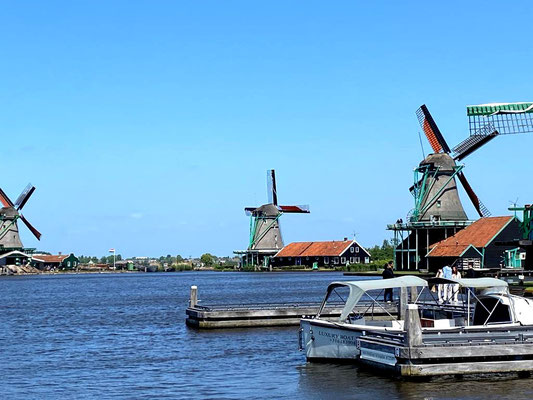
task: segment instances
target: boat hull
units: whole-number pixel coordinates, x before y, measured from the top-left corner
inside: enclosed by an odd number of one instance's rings
[[[308,361],[324,361],[331,360],[348,362],[357,360],[360,354],[357,344],[357,340],[362,334],[362,329],[353,328],[349,328],[326,322],[306,319],[302,319],[300,323],[300,343],[301,349],[306,351],[306,357]]]

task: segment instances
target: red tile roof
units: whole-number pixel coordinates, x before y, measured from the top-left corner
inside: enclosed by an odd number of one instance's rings
[[[355,241],[325,241],[321,242],[299,242],[291,243],[286,246],[276,254],[276,257],[283,257],[330,256],[339,256]]]
[[[61,263],[64,259],[68,257],[68,255],[45,255],[35,254],[34,256],[33,254],[33,259],[47,263]]]
[[[513,218],[512,216],[506,216],[502,217],[488,217],[479,219],[469,226],[461,230],[454,235],[432,245],[427,257],[458,257],[471,245],[477,248],[482,248],[487,246],[492,240]]]

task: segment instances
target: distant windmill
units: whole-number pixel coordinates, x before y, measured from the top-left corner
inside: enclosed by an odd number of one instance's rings
[[[17,220],[21,219],[28,228],[39,241],[42,234],[38,230],[34,228],[24,216],[20,212],[35,190],[34,186],[29,183],[17,199],[14,204],[0,187],[0,200],[4,207],[0,209],[0,246],[4,249],[19,249],[23,247],[19,235]]]
[[[248,250],[257,251],[276,251],[280,249],[284,246],[280,229],[279,219],[283,213],[309,213],[309,205],[299,205],[292,206],[278,205],[278,200],[275,175],[275,170],[267,170],[267,185],[268,203],[258,207],[245,207],[246,215],[251,216],[250,227],[250,238]]]
[[[480,217],[490,216],[490,212],[479,199],[468,182],[463,172],[464,165],[457,165],[456,161],[462,160],[498,135],[498,131],[488,131],[471,136],[451,150],[437,126],[426,106],[422,105],[416,112],[419,122],[434,152],[426,157],[416,170],[415,183],[410,189],[415,198],[415,209],[411,211],[408,217],[408,222],[440,220],[447,221],[466,221],[467,217],[459,198],[455,178],[459,179]]]

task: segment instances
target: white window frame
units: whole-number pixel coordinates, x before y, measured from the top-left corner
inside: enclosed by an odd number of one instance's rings
[[[334,257],[334,264],[339,264],[339,257]]]
[[[346,257],[341,257],[341,264],[346,264]]]
[[[329,258],[330,257],[326,256],[324,258],[324,264],[329,264]]]
[[[370,258],[369,257],[365,257],[365,264],[368,264],[370,262]]]
[[[359,264],[360,262],[360,257],[355,257],[356,263]]]
[[[359,247],[356,247],[355,250],[356,253],[359,253]]]
[[[350,252],[353,253],[354,253],[355,249],[354,251],[354,247],[350,247]]]
[[[350,263],[353,264],[355,263],[355,257],[350,257]]]

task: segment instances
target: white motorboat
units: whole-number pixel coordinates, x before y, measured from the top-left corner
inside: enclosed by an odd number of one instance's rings
[[[387,289],[402,288],[427,288],[428,282],[416,276],[404,276],[399,278],[337,282],[333,282],[328,286],[325,297],[315,317],[301,319],[300,326],[300,349],[305,351],[308,360],[356,360],[359,354],[356,344],[356,339],[368,330],[375,330],[387,332],[401,332],[403,328],[403,321],[395,317],[389,312],[385,312],[386,318],[382,316],[374,319],[373,312],[377,307],[382,311],[387,309],[377,298]],[[336,301],[338,296],[345,303],[338,320],[328,320],[321,318],[322,311],[330,301]],[[369,305],[364,313],[356,313],[352,312],[362,299]]]
[[[483,327],[516,327],[527,326],[530,330],[533,326],[533,301],[522,297],[509,294],[507,282],[494,278],[452,279],[434,278],[427,281],[414,276],[404,276],[399,278],[341,282],[335,282],[329,285],[324,299],[316,316],[300,320],[300,349],[305,350],[308,361],[319,360],[356,361],[360,355],[356,340],[362,335],[380,333],[400,334],[404,332],[403,321],[399,315],[395,316],[388,313],[387,318],[374,318],[373,311],[377,308],[385,309],[379,298],[385,289],[402,288],[411,292],[411,303],[419,305],[423,333],[429,334],[433,333],[472,330],[483,332]],[[342,296],[339,290],[344,290],[344,306],[340,317],[334,321],[321,318],[321,313],[328,302]],[[435,285],[445,285],[450,294],[443,302],[439,302],[430,289]],[[354,309],[362,300],[369,304],[365,313],[354,313]],[[460,301],[453,303],[454,291],[464,291],[459,297]]]

